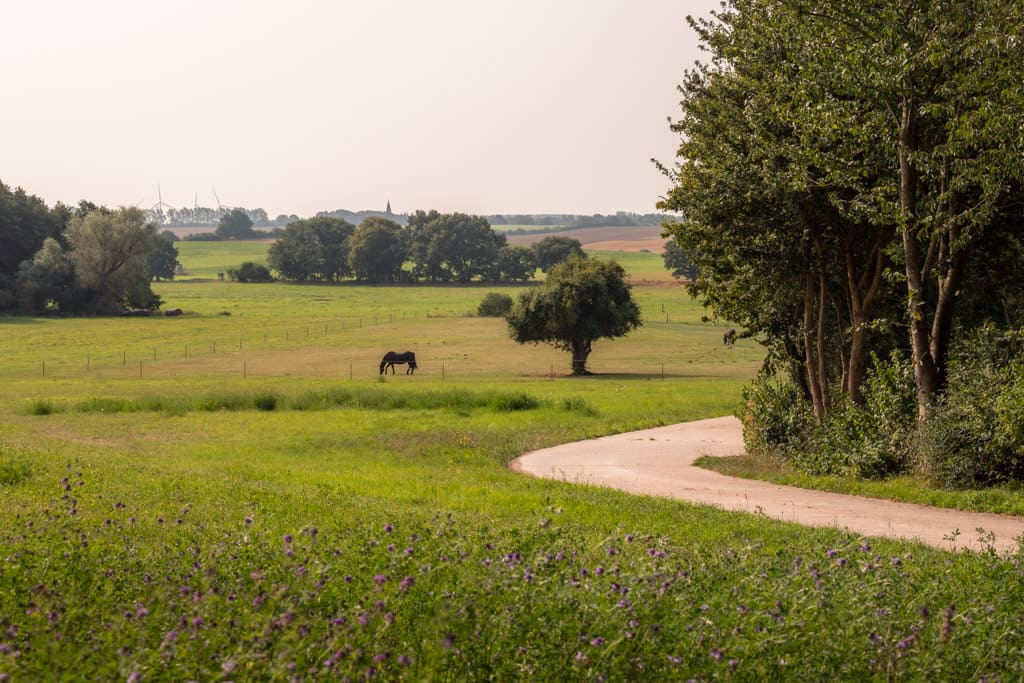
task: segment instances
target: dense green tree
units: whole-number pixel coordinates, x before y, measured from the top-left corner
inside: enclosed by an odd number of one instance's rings
[[[465,283],[493,272],[499,251],[506,243],[505,236],[493,230],[485,218],[459,213],[443,214],[433,210],[429,212],[418,211],[408,218],[408,232],[410,243],[410,256],[414,263],[414,275],[436,282],[447,282],[454,281]]]
[[[486,279],[498,281],[525,281],[533,277],[536,267],[533,251],[527,247],[519,245],[504,245],[498,251],[497,257],[491,272]]]
[[[376,283],[388,283],[398,281],[401,277],[403,265],[407,257],[406,237],[402,227],[394,221],[378,217],[368,217],[356,228],[349,242],[349,264],[358,280]]]
[[[563,262],[572,256],[585,256],[580,242],[576,239],[560,236],[548,236],[532,245],[536,266],[546,273],[554,266]]]
[[[154,248],[150,253],[147,260],[148,271],[151,278],[158,280],[173,280],[179,264],[178,260],[179,252],[175,246],[173,240],[169,240],[166,236],[170,231],[166,231],[157,235]]]
[[[66,310],[73,298],[76,285],[74,267],[64,250],[56,239],[48,237],[32,259],[23,261],[19,269],[18,280],[18,287],[21,309],[31,313],[41,313],[51,309]]]
[[[559,349],[570,351],[572,356],[572,371],[574,375],[590,374],[585,366],[595,340],[621,337],[642,324],[639,308],[633,300],[624,270],[615,262],[573,256],[563,263],[552,267],[542,285],[521,294],[507,318],[509,334],[518,343],[548,343]]]
[[[119,313],[126,308],[153,308],[159,306],[159,298],[151,290],[147,262],[149,255],[157,246],[159,238],[155,225],[146,222],[141,209],[123,207],[115,211],[104,209],[93,210],[83,216],[75,216],[68,225],[65,234],[68,245],[68,259],[73,265],[80,292],[73,312],[82,312],[106,314]]]
[[[288,224],[282,237],[270,247],[268,258],[268,264],[284,278],[299,281],[335,281],[352,273],[348,262],[349,250],[349,241],[355,229],[352,225],[340,219],[326,216],[319,216],[311,219],[297,220]]]
[[[60,213],[53,213],[40,198],[28,194],[20,188],[12,191],[0,181],[0,310],[12,308],[17,304],[16,285],[20,263],[30,260],[41,247],[46,239],[58,237],[64,225]]]
[[[253,222],[248,213],[242,209],[236,208],[228,211],[221,216],[217,224],[215,233],[218,238],[223,240],[238,239],[251,239],[257,236],[256,232],[253,228]]]
[[[504,317],[510,312],[515,302],[510,295],[496,292],[488,292],[478,306],[477,315],[481,317]]]
[[[245,261],[238,268],[230,269],[227,272],[230,279],[243,283],[260,283],[274,281],[269,269],[265,266],[251,261]]]
[[[967,271],[987,229],[1020,199],[1021,75],[1021,6],[992,0],[866,4],[845,0],[822,5],[808,0],[728,2],[715,18],[696,25],[712,55],[712,63],[686,75],[682,119],[673,126],[683,137],[673,190],[661,207],[683,212],[684,218],[672,231],[701,271],[696,286],[720,312],[730,309],[757,324],[801,366],[801,377],[819,416],[830,406],[829,387],[837,386],[857,402],[872,333],[883,347],[891,348],[891,278],[881,277],[889,266],[901,274],[906,288],[904,319],[910,332],[920,416],[944,385],[944,369],[962,287],[975,279]],[[750,287],[756,280],[773,283],[774,292],[758,295]]]

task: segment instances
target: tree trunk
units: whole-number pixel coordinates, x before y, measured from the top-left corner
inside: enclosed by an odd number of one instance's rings
[[[854,264],[852,244],[848,236],[843,243],[850,315],[851,333],[849,356],[844,364],[845,370],[844,387],[852,402],[859,405],[863,403],[862,386],[866,375],[867,327],[871,308],[878,294],[885,263],[885,258],[882,249],[884,237],[880,232],[876,236],[866,267],[858,278]]]
[[[572,355],[572,374],[578,376],[587,375],[591,374],[586,368],[586,362],[591,350],[591,344],[590,340],[584,339],[572,339],[570,342],[570,348]]]
[[[901,229],[907,280],[908,296],[907,300],[919,420],[923,421],[927,418],[932,401],[939,388],[939,375],[931,352],[930,333],[927,317],[922,254],[916,235],[916,199],[918,174],[911,161],[910,157],[917,145],[916,123],[914,110],[917,104],[911,98],[902,103],[899,154]]]
[[[824,415],[824,406],[814,350],[816,345],[812,331],[812,311],[814,304],[814,282],[813,273],[808,269],[805,278],[804,313],[803,324],[803,341],[807,381],[811,396],[813,411],[816,417],[820,420]]]

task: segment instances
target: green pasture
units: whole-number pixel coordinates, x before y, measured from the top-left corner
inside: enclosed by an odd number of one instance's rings
[[[219,273],[226,274],[229,269],[236,268],[243,262],[250,261],[260,264],[266,264],[267,251],[273,242],[264,240],[260,241],[182,241],[174,242],[179,254],[178,260],[186,273],[177,279],[216,279]]]
[[[258,241],[226,241],[222,242],[190,241],[179,241],[174,244],[179,251],[179,260],[186,274],[176,279],[180,280],[203,279],[216,279],[219,272],[226,274],[229,269],[236,268],[243,262],[250,261],[266,265],[267,251],[273,241]],[[671,274],[666,270],[661,255],[651,253],[612,251],[589,251],[590,255],[606,259],[614,259],[622,265],[635,281],[672,281]]]
[[[723,349],[720,325],[700,321],[704,310],[677,286],[636,286],[646,326],[623,339],[595,343],[592,378],[569,378],[567,353],[508,341],[501,320],[467,317],[486,292],[521,288],[256,285],[211,281],[177,281],[156,285],[167,304],[187,311],[181,318],[39,319],[0,318],[0,674],[2,680],[546,680],[935,680],[1020,679],[1024,644],[1024,569],[1021,557],[955,553],[772,521],[761,517],[515,474],[506,465],[521,452],[565,441],[730,413],[764,354],[751,340]],[[408,348],[422,360],[419,373],[379,378],[376,365],[383,350]]]

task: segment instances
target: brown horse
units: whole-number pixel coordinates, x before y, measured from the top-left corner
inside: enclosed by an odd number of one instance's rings
[[[725,346],[730,348],[733,347],[737,333],[735,329],[729,328],[723,335],[723,343]]]

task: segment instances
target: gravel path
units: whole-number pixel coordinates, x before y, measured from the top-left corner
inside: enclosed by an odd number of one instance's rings
[[[865,535],[917,540],[942,549],[981,549],[980,535],[993,533],[995,549],[1004,554],[1017,549],[1016,537],[1024,537],[1024,518],[1019,517],[959,511],[811,490],[731,477],[693,466],[694,460],[702,454],[724,456],[744,453],[740,423],[735,417],[723,417],[609,436],[526,453],[510,463],[513,470],[535,476],[615,488],[634,493],[672,498],[713,505],[729,510],[739,510],[812,526],[834,526]],[[962,532],[950,541],[956,530]]]

